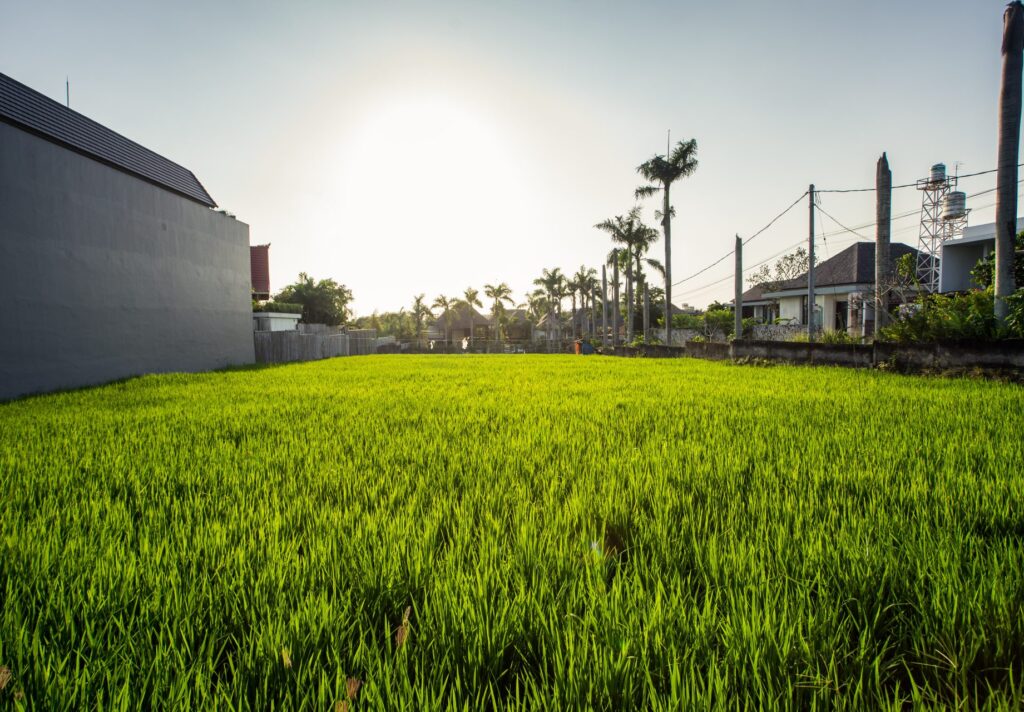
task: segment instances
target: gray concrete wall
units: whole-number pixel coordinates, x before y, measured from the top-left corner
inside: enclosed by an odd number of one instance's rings
[[[0,400],[36,392],[88,385],[145,373],[206,370],[254,361],[250,291],[248,226],[187,199],[0,122]]]

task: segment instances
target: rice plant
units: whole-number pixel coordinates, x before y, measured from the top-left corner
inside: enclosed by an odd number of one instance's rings
[[[809,367],[752,368],[699,361],[526,356],[381,356],[205,374],[157,376],[0,405],[0,707],[47,709],[397,710],[498,709],[893,709],[913,706],[1019,709],[1024,671],[1024,389],[1004,384]]]

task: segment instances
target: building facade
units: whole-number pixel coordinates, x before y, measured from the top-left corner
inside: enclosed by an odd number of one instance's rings
[[[191,172],[0,73],[0,334],[0,399],[103,382],[146,373],[205,370],[254,362],[248,226],[221,212]]]

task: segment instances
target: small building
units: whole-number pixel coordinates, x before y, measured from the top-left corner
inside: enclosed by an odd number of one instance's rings
[[[813,313],[817,327],[826,330],[844,331],[856,336],[872,335],[874,331],[875,242],[857,242],[815,266],[815,306]],[[778,300],[779,319],[792,324],[808,324],[807,296],[808,278],[807,273],[787,281],[760,295],[764,299]],[[890,246],[890,271],[895,273],[897,261],[905,255],[912,254],[916,262],[918,251],[909,245],[893,242]],[[891,304],[898,303],[898,295],[892,295]]]
[[[492,320],[467,304],[459,303],[446,311],[435,319],[428,327],[428,338],[432,340],[446,340],[453,343],[472,336],[473,339],[486,341],[490,337],[490,333]]]
[[[0,73],[0,303],[0,399],[58,389],[84,386],[146,373],[205,370],[254,362],[248,225],[223,212],[191,171]]]
[[[962,237],[944,242],[940,249],[939,291],[943,293],[966,291],[979,288],[970,275],[978,261],[995,252],[995,222],[966,228]],[[1016,232],[1024,231],[1024,219],[1018,217],[1016,225]]]

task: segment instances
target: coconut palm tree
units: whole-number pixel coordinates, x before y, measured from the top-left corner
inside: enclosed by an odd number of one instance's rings
[[[625,249],[620,251],[620,266],[625,268],[626,289],[625,300],[627,306],[626,329],[627,341],[632,340],[636,314],[639,308],[637,295],[641,286],[642,275],[641,258],[657,237],[656,231],[644,224],[640,218],[640,209],[637,205],[625,215],[618,215],[594,226],[611,236],[613,243],[624,245]],[[632,271],[635,262],[637,272]]]
[[[685,141],[680,141],[668,156],[656,155],[636,168],[638,172],[649,183],[636,189],[635,194],[636,198],[649,197],[661,191],[663,199],[661,218],[665,239],[665,315],[671,315],[671,221],[673,210],[670,200],[670,188],[675,181],[693,174],[698,167],[696,138]],[[671,317],[666,319],[666,343],[671,344]]]
[[[467,308],[469,313],[470,327],[470,343],[472,343],[474,335],[474,316],[475,312],[474,307],[478,307],[482,308],[482,304],[479,298],[479,293],[477,289],[468,286],[464,292],[464,297],[463,301]]]
[[[445,342],[449,343],[450,318],[451,320],[450,311],[454,306],[456,301],[442,294],[435,298],[432,304],[432,307],[441,311],[441,315],[445,324]]]
[[[561,302],[565,295],[567,281],[560,268],[556,267],[550,270],[545,267],[542,271],[542,276],[532,282],[543,289],[550,308],[554,311],[553,318],[557,325],[559,339],[561,336],[560,332],[561,326]]]
[[[486,297],[492,300],[492,316],[494,321],[496,341],[500,340],[500,331],[499,326],[501,318],[504,312],[504,303],[513,304],[511,288],[504,281],[496,285],[485,284],[484,293]]]
[[[1015,0],[1007,5],[1003,20],[1004,25],[1001,51],[1003,59],[999,108],[996,215],[995,222],[996,233],[995,302],[995,315],[1002,323],[1009,314],[1006,298],[1014,292],[1014,240],[1016,233],[1018,164],[1022,102],[1022,64],[1024,60],[1024,6],[1019,0]]]
[[[425,294],[422,293],[414,297],[411,314],[414,324],[416,342],[422,342],[423,332],[426,319],[432,317],[432,312],[425,302]]]
[[[584,265],[580,265],[580,267],[574,275],[572,280],[580,294],[581,298],[581,309],[586,310],[588,307],[590,294],[597,283],[595,268],[588,268]],[[574,321],[575,319],[575,308],[574,310]]]
[[[531,336],[530,340],[533,341],[533,329],[544,315],[550,313],[550,303],[543,288],[538,288],[527,294],[526,301],[518,305],[518,307],[526,310],[528,319],[531,325]]]

